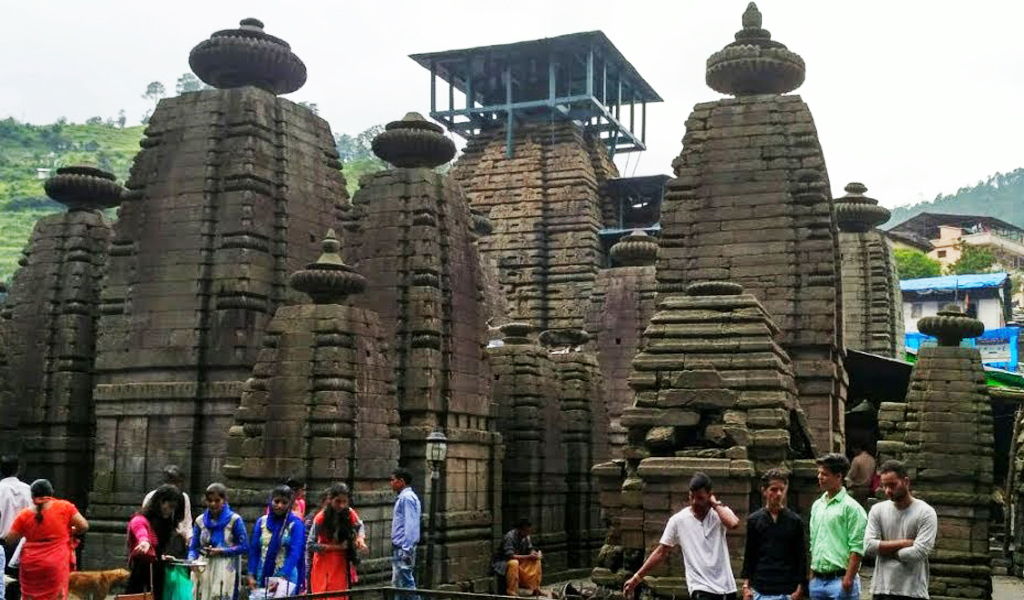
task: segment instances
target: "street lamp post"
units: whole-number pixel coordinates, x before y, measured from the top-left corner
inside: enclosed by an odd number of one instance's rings
[[[438,543],[437,518],[439,498],[440,478],[440,472],[447,455],[447,438],[442,430],[438,429],[427,435],[426,442],[426,458],[430,465],[431,477],[431,490],[429,524],[430,542],[428,547],[427,566],[430,586],[434,587],[439,581],[442,570],[435,565],[435,558],[438,554],[437,548]]]

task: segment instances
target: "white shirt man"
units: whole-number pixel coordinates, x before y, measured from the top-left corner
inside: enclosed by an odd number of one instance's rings
[[[15,518],[22,510],[33,506],[29,485],[21,481],[17,476],[19,465],[17,459],[12,457],[4,457],[2,463],[2,473],[4,477],[0,481],[0,538],[6,536]],[[20,543],[14,548],[6,548],[7,567],[13,567],[17,565],[22,543]]]
[[[658,546],[637,572],[624,585],[623,592],[627,599],[631,600],[633,591],[642,580],[644,575],[669,555],[674,547],[679,546],[682,551],[688,590],[691,599],[696,600],[708,599],[719,600],[736,598],[737,587],[731,567],[726,539],[726,531],[736,528],[740,522],[734,512],[716,499],[712,491],[711,480],[707,475],[698,472],[692,477],[689,488],[690,505],[677,513],[669,519]]]

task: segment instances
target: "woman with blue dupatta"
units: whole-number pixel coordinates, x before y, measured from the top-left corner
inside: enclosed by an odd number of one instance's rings
[[[241,558],[248,550],[247,535],[243,519],[229,507],[227,500],[227,489],[222,483],[212,483],[205,491],[206,510],[195,519],[188,555],[188,560],[195,560],[201,556],[205,557],[208,566],[196,572],[197,600],[237,600],[241,581]]]
[[[249,542],[249,585],[251,589],[265,588],[268,597],[277,598],[293,595],[297,592],[304,573],[305,526],[302,520],[291,511],[294,498],[294,491],[287,486],[282,485],[272,489],[268,514],[260,517],[254,525]]]

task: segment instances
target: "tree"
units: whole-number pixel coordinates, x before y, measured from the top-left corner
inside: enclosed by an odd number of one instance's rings
[[[918,250],[909,248],[895,248],[893,254],[900,279],[910,279],[939,276],[941,273],[941,263]]]
[[[182,74],[177,80],[175,88],[177,94],[181,95],[182,93],[199,91],[210,88],[192,73],[187,73]]]
[[[966,244],[961,241],[958,245],[960,252],[960,256],[956,262],[949,266],[949,270],[950,274],[964,274],[983,273],[991,271],[995,262],[995,257],[989,249],[983,247]]]
[[[312,111],[315,115],[319,115],[318,107],[317,103],[310,102],[304,101],[300,101],[298,104],[301,106],[305,107]]]
[[[152,81],[147,85],[146,90],[142,97],[156,103],[166,95],[165,85],[158,81]]]
[[[99,125],[103,124],[103,118],[99,116],[93,116],[86,120],[85,124],[90,125]]]
[[[126,113],[124,109],[120,109],[118,113],[117,123],[119,128],[124,128],[126,123]]]

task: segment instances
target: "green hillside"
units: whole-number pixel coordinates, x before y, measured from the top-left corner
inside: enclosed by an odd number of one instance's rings
[[[979,215],[998,218],[1024,228],[1024,168],[1019,168],[1007,173],[997,173],[979,182],[975,185],[961,188],[954,194],[940,195],[930,202],[898,207],[893,210],[891,219],[885,227],[892,227],[922,212]]]
[[[44,215],[61,209],[59,204],[47,198],[43,190],[43,180],[37,176],[37,169],[77,164],[88,164],[113,172],[121,182],[126,178],[132,160],[138,149],[144,126],[125,127],[95,119],[86,124],[73,124],[62,121],[49,125],[28,125],[9,118],[0,122],[0,280],[9,280],[17,266],[17,261],[37,219]]]
[[[0,120],[0,281],[9,281],[17,267],[17,261],[37,219],[44,215],[61,209],[60,205],[46,197],[37,169],[44,168],[54,169],[66,165],[83,164],[95,166],[114,173],[122,184],[126,178],[143,134],[144,126],[123,127],[115,120],[104,121],[97,117],[84,124],[73,124],[62,121],[48,125],[34,125],[19,122],[11,118]],[[384,168],[385,164],[374,156],[370,149],[370,140],[384,128],[376,126],[356,136],[338,135],[337,148],[344,162],[349,194],[354,193],[361,176]]]

